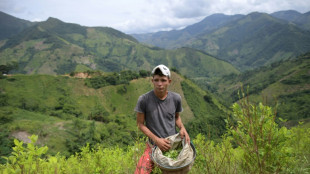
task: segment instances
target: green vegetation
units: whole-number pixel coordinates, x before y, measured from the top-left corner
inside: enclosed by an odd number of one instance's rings
[[[309,48],[309,35],[294,26],[288,26],[265,14],[254,13],[241,18],[236,22],[215,30],[209,35],[202,35],[191,43],[193,47],[208,51],[225,59],[240,65],[241,69],[254,66],[269,65],[241,73],[229,63],[218,59],[205,52],[185,47],[174,50],[165,50],[140,44],[132,37],[111,28],[95,27],[84,27],[74,24],[68,24],[51,17],[47,21],[37,23],[10,39],[0,41],[0,173],[133,173],[137,162],[144,148],[145,137],[137,130],[134,109],[138,96],[152,89],[149,70],[159,63],[165,64],[173,69],[170,90],[180,93],[184,110],[181,115],[184,123],[197,150],[197,158],[190,173],[309,173],[310,113],[309,107],[310,97],[309,85],[310,81],[310,53],[286,60],[293,55],[303,52]],[[239,89],[246,86],[248,96],[240,99]],[[161,173],[157,167],[153,173]],[[272,26],[260,28],[264,24]],[[205,91],[194,83],[200,84]],[[276,113],[271,107],[278,108]],[[232,105],[233,112],[228,108]],[[266,47],[271,42],[272,46]]]
[[[186,125],[187,130],[192,137],[194,137],[200,133],[207,136],[212,139],[218,138],[226,131],[225,124],[225,119],[228,115],[227,111],[223,110],[226,109],[216,101],[213,98],[210,93],[208,93],[200,89],[195,85],[188,80],[186,80],[181,82],[184,95],[188,104],[193,112],[195,117],[189,122]]]
[[[2,128],[0,130],[0,153],[1,151],[0,155],[3,156],[8,156],[10,155],[12,151],[12,147],[14,146],[14,143],[12,138],[10,138],[10,133],[9,131]],[[3,158],[0,158],[0,164],[3,164],[7,161]],[[1,120],[2,122],[4,121],[8,121],[1,118]],[[2,123],[0,123],[2,124],[4,123]]]
[[[29,27],[34,24],[34,22],[26,21],[28,20],[19,19],[5,13],[1,12],[0,13],[0,40],[3,40],[11,37],[19,33],[23,30]]]
[[[245,98],[238,104],[234,104],[233,109],[234,113],[232,118],[237,121],[237,124],[228,122],[227,126],[229,127],[221,142],[215,143],[211,140],[207,140],[200,133],[193,141],[197,154],[196,159],[190,173],[305,173],[310,172],[310,166],[308,162],[310,159],[309,149],[310,137],[310,129],[299,126],[289,130],[285,127],[279,127],[275,121],[272,108],[261,104],[253,105]],[[0,170],[4,173],[99,173],[133,173],[136,165],[140,156],[143,152],[145,140],[137,138],[134,144],[126,148],[112,147],[106,147],[101,145],[97,145],[92,148],[88,145],[82,147],[80,152],[66,158],[60,154],[54,155],[45,155],[49,148],[45,146],[40,147],[35,144],[38,141],[38,136],[30,136],[31,142],[24,146],[22,141],[14,140],[15,146],[11,155],[5,158],[8,162],[0,165]],[[161,171],[156,167],[153,173],[161,173]]]
[[[137,71],[145,70],[149,71],[155,66],[160,63],[178,69],[180,73],[185,74],[189,77],[208,77],[217,78],[223,75],[234,73],[240,73],[237,69],[228,63],[198,50],[187,48],[182,48],[175,50],[165,50],[154,47],[150,47],[139,43],[132,37],[111,28],[103,27],[85,27],[74,24],[66,23],[54,18],[50,18],[46,21],[37,23],[37,24],[24,30],[21,34],[13,37],[1,45],[0,50],[0,65],[5,65],[9,62],[16,61],[20,67],[14,73],[29,74],[42,74],[61,75],[68,74],[75,71],[79,72],[97,70],[106,72]]]
[[[310,102],[310,90],[305,90],[301,91],[297,91],[292,94],[284,95],[280,95],[278,101],[280,101],[279,108],[278,106],[279,111],[278,115],[282,115],[282,118],[289,120],[289,123],[285,126],[292,126],[297,125],[299,121],[304,121],[308,122],[310,117],[310,110],[308,106]]]
[[[125,71],[121,71],[120,73],[115,73],[106,75],[98,76],[86,79],[85,82],[88,87],[91,87],[97,89],[105,86],[114,85],[125,84],[129,84],[130,81],[134,79],[136,79],[140,77],[140,74],[137,73],[129,70]],[[119,90],[119,92],[124,93],[126,93],[126,86],[123,86],[123,90]],[[145,71],[139,71],[143,73]],[[141,75],[144,76],[144,74]]]
[[[247,92],[252,100],[256,102],[263,102],[269,104],[270,106],[274,106],[278,105],[278,114],[284,119],[290,120],[289,126],[297,125],[299,121],[306,121],[310,118],[308,106],[309,102],[309,89],[310,77],[309,73],[310,63],[310,53],[299,56],[290,60],[277,62],[270,65],[236,75],[225,76],[214,83],[209,83],[210,88],[219,96],[223,99],[224,103],[228,106],[239,100],[238,91],[242,87],[248,88]]]
[[[8,76],[0,81],[1,90],[0,93],[0,114],[1,130],[8,130],[1,135],[3,142],[0,146],[4,148],[9,144],[12,144],[11,135],[21,133],[35,134],[40,136],[40,143],[48,145],[50,149],[48,153],[55,154],[60,151],[66,156],[72,154],[88,143],[92,148],[95,144],[99,143],[111,146],[113,145],[126,146],[132,144],[132,138],[135,137],[134,132],[136,128],[134,108],[138,98],[142,94],[152,89],[150,78],[144,76],[149,75],[149,72],[141,70],[139,74],[131,71],[125,71],[118,73],[105,74],[112,78],[116,77],[123,84],[106,85],[97,89],[85,85],[92,78],[106,77],[97,72],[88,72],[91,78],[76,78],[65,76],[35,75],[20,75]],[[184,98],[184,114],[182,117],[185,123],[191,119],[191,112]],[[177,73],[172,73],[176,80],[171,87],[178,91],[182,92],[180,81],[176,79],[182,79]],[[1,151],[1,155],[6,155],[9,149]],[[130,80],[138,76],[142,78]]]
[[[200,50],[231,63],[236,66],[239,70],[243,71],[271,64],[278,61],[283,60],[306,53],[310,50],[309,20],[305,20],[310,16],[306,13],[296,17],[296,21],[279,19],[270,14],[254,12],[246,15],[234,15],[214,14],[209,16],[197,23],[180,30],[162,31],[154,33],[140,34],[133,35],[141,42],[167,49],[174,49],[184,47],[184,46]]]
[[[16,62],[9,62],[5,65],[0,65],[0,79],[4,77],[3,76],[4,74],[8,74],[9,72],[18,68],[18,63]]]
[[[123,76],[127,83],[116,85],[109,85],[96,89],[85,85],[86,79],[65,76],[35,75],[20,75],[8,76],[0,81],[1,91],[0,109],[1,132],[0,137],[1,141],[0,146],[2,159],[0,169],[5,173],[20,173],[25,172],[36,173],[51,173],[51,171],[61,173],[83,173],[87,171],[101,173],[131,173],[135,170],[135,166],[144,148],[143,136],[137,130],[133,109],[139,96],[152,88],[149,78],[141,78],[130,80],[134,73],[130,71],[124,71]],[[174,80],[170,90],[179,92],[183,97],[184,116],[182,112],[182,119],[186,120],[185,125],[197,150],[197,158],[190,173],[221,173],[229,171],[229,173],[300,173],[309,172],[309,150],[310,136],[309,123],[289,129],[278,125],[291,124],[291,119],[287,122],[278,124],[275,116],[285,119],[286,115],[281,115],[281,104],[276,115],[271,108],[260,104],[256,105],[240,99],[238,104],[233,104],[233,114],[210,93],[202,90],[188,79],[183,78],[179,74],[171,72]],[[12,135],[20,133],[35,134],[38,138],[32,137],[33,144],[25,146],[17,140],[13,143]],[[304,90],[298,96],[291,95],[290,98],[300,98],[300,104],[307,103],[308,99],[301,97],[309,93]],[[96,78],[103,75],[98,72],[88,72],[91,78]],[[290,72],[290,76],[304,76],[303,70],[299,68],[299,73]],[[118,73],[109,73],[104,75],[114,77],[119,77]],[[252,92],[249,98],[257,102]],[[148,73],[141,70],[138,75]],[[188,113],[192,113],[194,117],[189,117]],[[158,168],[155,173],[161,173]],[[14,149],[8,148],[15,145]],[[306,65],[302,63],[302,68]]]
[[[163,152],[163,155],[174,160],[176,160],[180,153],[182,149],[182,146],[178,146],[178,147],[174,149],[170,149],[167,151]]]
[[[255,105],[245,99],[239,104],[235,104],[233,107],[234,112],[233,117],[237,122],[229,126],[228,132],[224,135],[220,143],[216,143],[211,140],[206,140],[204,136],[198,135],[194,141],[195,146],[197,151],[197,155],[194,166],[191,172],[194,173],[306,173],[310,171],[309,160],[310,157],[308,144],[310,140],[309,132],[310,128],[295,127],[291,129],[287,129],[286,127],[281,127],[274,121],[275,117],[272,108],[261,104]]]
[[[143,148],[141,142],[137,142],[135,146],[130,147],[126,150],[118,147],[105,148],[101,146],[96,146],[96,148],[91,148],[87,145],[81,149],[81,152],[71,156],[67,158],[58,154],[54,156],[45,156],[48,150],[48,146],[39,147],[34,144],[38,141],[38,137],[34,135],[30,137],[32,143],[28,143],[26,147],[22,145],[24,143],[14,139],[15,146],[13,149],[14,151],[11,156],[7,158],[8,163],[4,165],[1,165],[0,170],[5,173],[73,173],[77,174],[78,173],[133,173],[135,164],[138,158],[141,154],[137,150]]]
[[[99,144],[110,147],[117,145],[120,147],[125,147],[133,144],[132,139],[137,138],[135,133],[136,127],[134,108],[138,98],[142,94],[152,89],[150,80],[148,71],[142,70],[138,73],[131,71],[124,71],[117,73],[105,73],[88,71],[84,74],[89,78],[75,78],[79,73],[73,73],[68,76],[34,75],[20,75],[8,76],[0,81],[1,90],[0,111],[1,130],[8,130],[1,135],[2,143],[0,147],[4,149],[1,153],[2,156],[7,156],[11,149],[7,146],[12,144],[12,135],[17,136],[20,134],[35,134],[39,136],[39,144],[46,144],[49,148],[48,154],[54,155],[59,152],[63,155],[68,157],[72,154],[79,152],[81,148],[87,145],[92,148]],[[220,128],[220,132],[212,132],[212,138],[218,138],[225,131],[225,127],[219,124],[224,124],[223,117],[217,122],[217,115],[212,115],[212,113],[226,114],[217,107],[224,107],[218,103],[217,100],[202,90],[189,80],[185,80],[183,77],[176,73],[172,72],[173,80],[170,90],[180,93],[183,97],[183,107],[182,120],[186,125],[191,137],[195,137],[199,132],[203,132],[207,136],[210,131],[204,128],[205,125],[218,129]],[[102,83],[99,87],[94,85],[100,83],[95,83],[99,78],[108,79],[106,83]],[[199,99],[199,108],[194,107],[197,95]],[[192,113],[191,107],[195,108]],[[207,122],[203,121],[207,118]]]
[[[40,143],[49,145],[50,150],[49,153],[54,154],[61,152],[67,156],[76,152],[82,147],[88,143],[91,147],[99,142],[103,144],[125,146],[132,143],[132,138],[136,128],[135,117],[133,109],[139,95],[151,87],[144,84],[145,88],[138,83],[130,83],[119,86],[107,87],[98,89],[88,88],[85,84],[84,79],[74,78],[63,76],[37,75],[30,76],[24,75],[14,75],[0,80],[1,92],[0,119],[1,141],[0,148],[5,148],[12,143],[11,134],[26,132],[32,134],[36,134],[40,136]],[[9,149],[3,149],[0,156],[7,155]],[[142,89],[137,90],[138,87]],[[103,96],[110,96],[106,98]]]

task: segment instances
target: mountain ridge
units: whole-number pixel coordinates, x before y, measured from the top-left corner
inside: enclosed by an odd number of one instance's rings
[[[19,63],[19,68],[18,73],[35,74],[39,73],[46,74],[64,74],[76,71],[78,67],[85,67],[82,69],[99,70],[106,72],[116,72],[128,69],[136,71],[143,70],[149,70],[158,64],[165,64],[169,67],[173,67],[179,69],[182,74],[186,74],[188,77],[201,76],[213,76],[218,77],[223,74],[228,73],[240,73],[237,69],[228,63],[214,57],[201,51],[190,48],[182,48],[175,50],[166,50],[141,44],[133,37],[109,27],[86,27],[75,24],[63,22],[55,18],[50,18],[47,20],[36,24],[26,29],[5,42],[0,48],[0,63],[5,64],[11,61],[15,61]],[[210,66],[209,62],[217,64],[216,66]]]
[[[238,19],[239,18],[243,16],[244,15],[226,15],[219,13],[208,16],[201,21],[197,23],[188,26],[181,30],[164,31],[160,31],[155,33],[141,34],[131,34],[140,41],[144,43],[148,43],[157,46],[162,47],[168,49],[175,49],[179,47],[182,47],[182,43],[180,46],[180,43],[185,42],[187,42],[187,40],[191,40],[191,38],[195,37],[205,31],[206,32],[208,33],[229,21]],[[165,44],[165,43],[167,39],[172,41]]]
[[[35,23],[25,20],[17,18],[0,11],[0,40],[7,39],[11,37],[25,29],[35,24]]]
[[[295,23],[290,21],[284,20],[288,15],[285,18],[280,16],[287,11],[275,13],[271,14],[256,12],[250,13],[247,15],[234,16],[237,18],[229,21],[208,32],[203,32],[196,36],[190,39],[179,37],[184,39],[171,47],[174,48],[184,46],[202,50],[221,59],[227,60],[235,66],[244,71],[244,70],[266,65],[279,60],[305,53],[310,49],[310,34],[306,27],[310,22],[305,19],[303,25],[297,23],[296,16],[289,20],[295,21]],[[165,48],[171,48],[169,44],[173,42],[165,34],[169,34],[173,35],[173,32],[184,33],[188,33],[185,29],[177,31],[163,32],[138,36],[134,35],[139,41]],[[300,14],[298,20],[303,18],[307,19],[308,13]],[[203,25],[202,21],[196,24]],[[152,35],[156,36],[153,40]],[[291,12],[287,12],[292,16]],[[278,16],[279,18],[273,17]]]

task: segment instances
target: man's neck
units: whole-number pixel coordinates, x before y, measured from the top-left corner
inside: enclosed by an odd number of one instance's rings
[[[159,92],[159,93],[155,91],[154,92],[155,96],[161,100],[163,100],[167,97],[168,91],[162,92],[163,93]]]

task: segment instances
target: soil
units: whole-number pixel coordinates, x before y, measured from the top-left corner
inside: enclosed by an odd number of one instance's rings
[[[32,135],[30,134],[25,131],[19,131],[17,132],[13,132],[11,135],[15,138],[19,140],[24,142],[25,143],[29,143],[32,141],[27,137],[29,137]]]

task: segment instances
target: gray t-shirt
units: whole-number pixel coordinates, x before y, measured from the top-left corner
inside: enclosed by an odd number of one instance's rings
[[[149,92],[140,96],[136,105],[135,110],[137,112],[146,114],[145,115],[145,119],[146,127],[153,133],[157,136],[161,138],[165,138],[169,136],[178,133],[176,132],[175,119],[175,114],[178,112],[182,112],[183,110],[181,103],[181,96],[175,92],[171,92],[169,91],[167,96],[164,100],[160,100],[155,94],[153,90]]]

